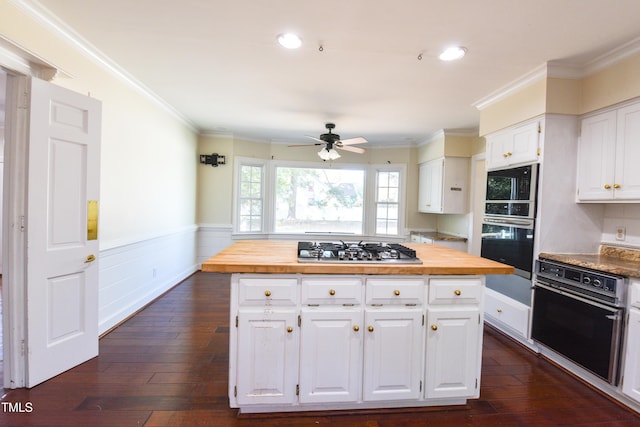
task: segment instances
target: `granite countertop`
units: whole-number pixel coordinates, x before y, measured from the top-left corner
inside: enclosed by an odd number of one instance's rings
[[[468,240],[467,238],[439,232],[435,231],[429,232],[411,232],[412,235],[420,235],[435,241],[458,241],[465,242]]]
[[[602,245],[599,253],[593,254],[573,254],[551,253],[541,252],[538,258],[561,262],[582,267],[627,277],[640,278],[640,250],[634,249]]]

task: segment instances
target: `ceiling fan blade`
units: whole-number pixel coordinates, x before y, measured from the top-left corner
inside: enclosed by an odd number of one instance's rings
[[[339,142],[343,145],[350,145],[366,143],[369,142],[365,138],[360,136],[360,137],[351,138],[342,140]]]
[[[348,151],[361,154],[365,152],[365,150],[361,148],[357,147],[349,146],[336,146],[336,148],[341,150]]]
[[[306,135],[305,135],[306,137],[314,140],[319,142],[320,143],[321,143],[325,144],[326,142],[322,140],[312,136]],[[316,145],[318,145],[317,143]]]
[[[323,143],[314,143],[304,144],[288,145],[288,147],[307,147],[316,146],[325,145],[324,141]]]

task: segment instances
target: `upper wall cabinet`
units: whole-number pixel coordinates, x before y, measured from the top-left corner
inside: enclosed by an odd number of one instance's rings
[[[585,202],[593,201],[604,202],[636,202],[640,201],[640,169],[637,162],[640,157],[640,103],[636,103],[582,119],[581,136],[578,148],[577,181],[577,200]]]
[[[429,213],[455,214],[466,213],[468,209],[469,158],[460,157],[444,157],[419,164],[419,193],[418,208],[420,212]]]
[[[492,170],[515,166],[530,163],[534,163],[538,161],[539,151],[539,143],[541,128],[541,122],[537,120],[528,123],[512,127],[487,136],[486,139],[486,162],[487,170]]]

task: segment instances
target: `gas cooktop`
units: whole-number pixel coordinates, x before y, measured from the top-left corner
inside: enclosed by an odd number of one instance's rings
[[[352,263],[384,263],[407,264],[422,264],[422,262],[416,255],[415,251],[400,244],[379,242],[349,242],[339,241],[337,242],[298,242],[298,262],[333,263],[347,262]]]

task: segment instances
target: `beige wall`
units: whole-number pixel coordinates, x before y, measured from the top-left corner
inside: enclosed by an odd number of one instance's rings
[[[484,136],[536,116],[544,113],[546,108],[547,89],[546,80],[542,79],[535,82],[523,88],[514,94],[491,105],[480,111],[479,135]]]
[[[582,95],[580,105],[580,113],[583,114],[640,96],[640,54],[620,62],[614,65],[584,78],[581,83],[581,91]]]
[[[215,168],[210,166],[200,165],[198,169],[198,197],[197,220],[199,224],[232,225],[233,203],[234,158],[244,157],[268,160],[299,161],[322,163],[317,154],[319,147],[290,147],[286,144],[248,141],[227,136],[208,135],[199,137],[199,154],[210,154],[215,152],[226,157],[226,164]],[[366,147],[367,151],[362,155],[341,151],[340,163],[347,164],[405,164],[407,168],[407,200],[406,227],[410,229],[435,229],[435,221],[427,216],[417,212],[418,177],[417,158],[417,148],[404,147],[384,148]]]
[[[197,147],[197,136],[195,131],[155,102],[81,54],[76,48],[43,27],[8,2],[2,0],[0,7],[2,37],[21,46],[70,74],[71,78],[54,78],[53,83],[96,98],[102,102],[101,188],[100,237],[102,247],[138,240],[195,223]]]

